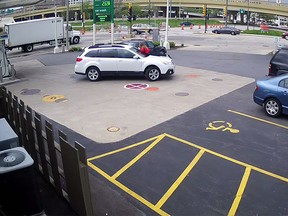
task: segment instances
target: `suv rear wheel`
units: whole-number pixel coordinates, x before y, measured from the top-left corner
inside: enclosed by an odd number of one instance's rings
[[[160,72],[159,68],[158,68],[154,66],[152,66],[148,67],[145,71],[145,77],[150,81],[155,81],[159,79],[160,77]]]
[[[87,78],[91,81],[96,81],[100,80],[101,75],[99,69],[96,67],[89,67],[86,71]]]
[[[281,104],[277,99],[273,98],[269,98],[265,101],[264,105],[264,109],[267,115],[271,117],[278,117],[281,113],[282,111]]]

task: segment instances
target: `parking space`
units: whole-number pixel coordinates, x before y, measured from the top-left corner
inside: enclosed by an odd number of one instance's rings
[[[174,136],[167,134],[163,134],[123,148],[92,157],[88,159],[90,167],[101,175],[137,200],[150,208],[160,215],[188,215],[192,213],[196,215],[236,215],[248,215],[260,212],[267,212],[262,206],[269,206],[269,211],[274,215],[287,213],[286,204],[288,200],[283,189],[288,190],[288,179],[285,177],[255,166],[210,150],[201,146]],[[268,185],[272,186],[273,190],[266,187]]]

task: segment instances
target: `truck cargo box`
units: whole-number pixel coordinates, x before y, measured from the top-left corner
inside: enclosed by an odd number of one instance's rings
[[[57,22],[57,29],[55,23],[55,17],[49,18],[33,20],[19,22],[7,24],[5,24],[5,30],[8,34],[8,38],[6,46],[10,48],[20,47],[29,44],[46,43],[55,40],[55,36],[57,33],[57,39],[63,39],[64,35],[63,18],[59,17],[56,18]]]

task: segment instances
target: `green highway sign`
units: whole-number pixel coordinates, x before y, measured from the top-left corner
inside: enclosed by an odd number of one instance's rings
[[[111,21],[111,17],[112,5],[111,0],[94,0],[94,22],[98,22]]]

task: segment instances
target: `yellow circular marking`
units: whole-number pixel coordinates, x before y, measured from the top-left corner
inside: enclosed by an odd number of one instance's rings
[[[47,95],[45,96],[44,96],[42,100],[45,102],[55,102],[57,100],[63,99],[66,97],[63,95]]]
[[[121,129],[118,127],[112,126],[106,129],[110,132],[117,132]]]

